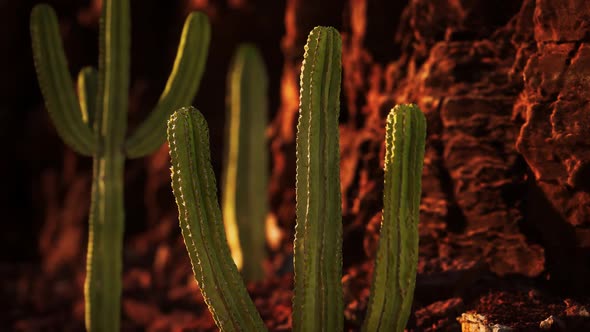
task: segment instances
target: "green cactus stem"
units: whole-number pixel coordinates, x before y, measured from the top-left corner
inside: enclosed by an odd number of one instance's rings
[[[92,185],[92,199],[89,220],[89,241],[87,253],[87,274],[85,282],[86,312],[86,328],[91,331],[119,330],[122,265],[124,218],[124,197],[123,190],[125,157],[121,148],[124,142],[127,122],[126,112],[120,111],[128,108],[129,64],[130,40],[129,7],[128,1],[106,1],[103,5],[99,38],[98,100],[94,123],[98,146],[94,153],[94,173]]]
[[[206,16],[196,13],[191,14],[186,20],[174,68],[158,105],[134,137],[126,146],[127,117],[129,78],[130,25],[129,0],[104,0],[100,24],[98,73],[92,68],[84,68],[78,76],[78,92],[80,100],[76,100],[76,96],[60,39],[57,18],[53,9],[45,4],[36,5],[31,14],[31,32],[36,71],[47,108],[59,135],[75,151],[94,158],[93,166],[92,197],[89,220],[89,241],[87,253],[87,272],[85,284],[85,310],[86,328],[90,331],[119,331],[124,216],[123,187],[125,158],[142,156],[156,149],[165,139],[165,120],[172,111],[174,106],[190,102],[194,96],[200,80],[209,42],[209,28]],[[153,136],[144,134],[146,125]]]
[[[339,136],[338,125],[341,70],[341,37],[333,27],[316,27],[310,33],[307,41],[301,75],[300,105],[297,138],[297,173],[296,178],[297,214],[296,233],[294,245],[295,285],[293,305],[293,331],[343,331],[343,298],[341,281],[342,259],[342,237],[339,156]]]
[[[190,259],[195,277],[218,327],[223,331],[265,331],[265,327],[248,294],[238,270],[232,259],[226,240],[220,209],[217,199],[215,178],[210,161],[209,141],[207,124],[201,113],[192,107],[178,110],[171,117],[168,123],[168,141],[170,146],[172,187],[179,211],[179,222]]]
[[[228,82],[229,91],[226,132],[227,137],[224,168],[222,178],[222,208],[226,233],[234,261],[240,270],[245,281],[254,281],[262,279],[264,275],[262,264],[266,256],[265,241],[265,220],[268,208],[266,193],[268,180],[268,156],[265,133],[268,113],[267,96],[267,74],[261,55],[253,45],[245,44],[239,47],[232,62]],[[243,253],[248,253],[245,260]]]
[[[362,331],[390,331],[403,332],[411,310],[415,285],[418,256],[418,228],[421,191],[421,180],[424,156],[426,129],[426,121],[424,115],[416,105],[399,105],[392,109],[387,119],[384,194],[384,208],[374,274],[366,319]]]

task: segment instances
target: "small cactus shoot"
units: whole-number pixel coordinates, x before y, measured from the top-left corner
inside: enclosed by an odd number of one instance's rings
[[[172,74],[156,108],[126,144],[126,142],[129,77],[130,39],[130,9],[129,0],[104,0],[102,10],[99,33],[99,72],[90,67],[84,68],[78,76],[78,101],[68,68],[59,33],[58,21],[54,10],[46,4],[37,5],[32,11],[30,25],[36,71],[48,111],[60,137],[73,149],[81,154],[94,157],[93,168],[92,195],[89,220],[89,240],[87,254],[87,272],[85,284],[85,317],[87,331],[119,331],[124,216],[123,187],[125,157],[141,157],[155,150],[165,139],[166,119],[174,108],[190,102],[196,93],[206,57],[209,41],[209,24],[206,16],[198,13],[191,13],[186,21]]]
[[[341,73],[341,36],[333,27],[316,27],[310,33],[307,40],[300,79],[301,88],[300,93],[299,121],[297,126],[296,207],[297,220],[294,246],[295,284],[293,307],[293,331],[343,331],[343,298],[341,281],[342,265],[342,237],[339,154],[339,135],[338,126]]]
[[[265,220],[268,208],[267,198],[268,168],[268,153],[265,132],[268,117],[267,76],[263,60],[257,49],[253,45],[245,44],[239,47],[233,59],[228,79],[228,101],[224,168],[222,178],[222,209],[226,232],[234,261],[240,270],[245,281],[257,281],[264,277],[262,263],[266,257],[265,238]],[[247,258],[242,254],[247,252]]]
[[[384,204],[379,243],[367,315],[362,330],[367,332],[388,331],[403,332],[411,310],[416,277],[418,257],[418,227],[421,190],[421,180],[424,156],[426,129],[426,120],[420,109],[415,105],[398,105],[392,109],[387,117],[384,191]]]
[[[221,331],[266,331],[265,327],[248,294],[238,270],[232,259],[226,239],[221,213],[217,199],[215,178],[210,161],[208,128],[204,116],[194,108],[183,108],[173,114],[168,123],[168,141],[170,146],[172,187],[178,208],[180,225],[195,277],[198,282],[204,298],[217,324]]]

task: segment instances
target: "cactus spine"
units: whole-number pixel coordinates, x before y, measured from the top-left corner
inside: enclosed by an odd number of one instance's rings
[[[209,141],[207,125],[202,115],[195,108],[183,108],[172,115],[168,124],[168,141],[170,146],[172,186],[179,210],[179,220],[182,233],[192,265],[194,274],[217,325],[223,331],[264,331],[265,327],[247,292],[237,268],[233,261],[227,244],[219,206],[217,201],[215,177],[210,162]]]
[[[418,228],[421,187],[421,177],[423,165],[426,129],[426,120],[420,109],[415,105],[399,105],[392,109],[387,118],[384,195],[384,205],[380,236],[368,309],[363,331],[404,331],[411,309],[415,284],[418,255]]]
[[[136,139],[125,142],[127,119],[125,111],[128,104],[130,31],[129,0],[104,0],[100,25],[99,46],[100,51],[98,73],[92,68],[84,68],[78,76],[79,103],[76,98],[59,34],[57,17],[53,9],[45,4],[36,5],[31,14],[31,31],[33,51],[38,78],[48,111],[59,134],[65,142],[77,152],[94,158],[93,167],[92,198],[89,221],[89,241],[87,253],[87,273],[85,285],[86,326],[89,331],[119,331],[122,260],[122,248],[124,221],[123,186],[123,170],[125,157],[138,157],[148,154],[160,145],[165,137],[165,120],[175,107],[190,102],[196,93],[203,69],[208,47],[210,31],[207,18],[203,14],[193,13],[186,20],[173,71],[158,105],[134,135]],[[149,127],[151,132],[143,128]]]
[[[266,147],[265,129],[267,121],[268,108],[267,101],[267,74],[261,55],[253,45],[245,44],[239,47],[233,60],[228,78],[229,91],[226,132],[227,138],[224,168],[222,178],[222,207],[226,233],[234,261],[240,270],[245,281],[254,281],[262,279],[264,275],[262,263],[266,255],[265,248],[265,219],[268,208],[266,193],[268,180],[268,153]],[[247,254],[247,259],[243,258],[243,252]]]
[[[293,331],[341,331],[343,327],[343,298],[341,282],[342,256],[342,235],[339,160],[339,137],[338,126],[341,68],[341,39],[339,33],[333,27],[316,27],[310,33],[307,41],[301,73],[300,109],[297,136],[297,186],[296,190],[297,202],[296,211],[297,215],[296,232],[294,245],[295,289],[293,304]]]

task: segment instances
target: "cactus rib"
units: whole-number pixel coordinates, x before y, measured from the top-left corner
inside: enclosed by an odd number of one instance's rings
[[[96,138],[91,130],[85,123],[77,100],[68,68],[59,32],[57,18],[54,10],[46,4],[39,4],[32,10],[30,23],[32,46],[35,66],[39,82],[45,101],[47,109],[60,136],[72,149],[85,156],[92,156],[96,146]]]
[[[193,107],[176,111],[171,117],[168,123],[168,141],[170,146],[172,187],[179,210],[179,221],[195,277],[199,284],[204,298],[219,328],[223,331],[264,331],[265,327],[248,294],[236,266],[232,260],[227,244],[216,194],[216,182],[210,162],[209,142],[207,125],[202,115]]]
[[[266,195],[260,194],[266,192],[268,179],[268,163],[265,132],[267,120],[267,74],[262,58],[255,47],[247,43],[239,47],[232,62],[228,83],[230,92],[228,102],[228,121],[226,127],[227,141],[222,186],[222,206],[225,228],[234,261],[241,271],[245,281],[259,280],[263,278],[262,262],[265,257],[265,219],[268,207]],[[248,259],[244,260],[242,252],[248,253]]]
[[[307,41],[301,75],[300,111],[297,138],[297,218],[295,242],[295,290],[293,304],[293,331],[341,331],[343,327],[343,304],[341,280],[342,258],[342,235],[339,169],[339,138],[338,125],[341,67],[341,38],[336,29],[329,27],[316,27],[310,33]]]
[[[184,25],[173,68],[163,92],[157,104],[146,120],[140,125],[126,143],[126,155],[130,158],[136,158],[144,156],[154,151],[165,141],[166,133],[166,120],[175,109],[191,103],[198,90],[206,61],[210,37],[210,25],[206,15],[198,12],[193,12],[187,18]]]
[[[90,128],[92,128],[96,114],[96,109],[98,102],[97,95],[98,91],[98,75],[96,70],[92,67],[88,66],[83,68],[78,75],[77,85],[80,107],[83,120]]]
[[[420,109],[415,105],[399,105],[392,109],[387,119],[384,196],[384,205],[380,237],[367,315],[362,331],[403,331],[410,313],[413,297],[418,256],[418,227],[421,184],[426,132],[426,120]]]

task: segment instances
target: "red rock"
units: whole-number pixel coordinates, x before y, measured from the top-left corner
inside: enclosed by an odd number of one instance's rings
[[[534,21],[535,33],[535,39],[539,42],[557,41],[562,42],[573,42],[581,40],[585,38],[590,30],[590,22],[588,19],[588,3],[584,0],[571,0],[567,1],[553,0],[537,0],[536,4]]]
[[[122,304],[124,314],[137,325],[144,326],[150,325],[152,321],[156,320],[160,313],[156,306],[152,304],[147,303],[143,301],[134,300],[130,299],[125,299]]]

